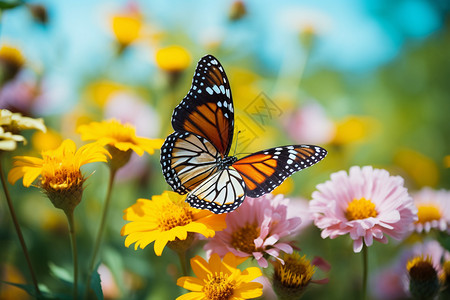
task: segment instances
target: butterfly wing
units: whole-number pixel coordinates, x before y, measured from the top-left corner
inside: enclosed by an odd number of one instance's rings
[[[174,110],[172,117],[172,125],[175,131],[194,133],[210,141],[223,156],[227,156],[230,149],[233,137],[234,125],[234,111],[230,86],[227,77],[223,68],[217,59],[210,55],[207,55],[202,58],[197,65],[193,79],[191,88],[188,94]]]
[[[231,212],[241,205],[246,195],[244,181],[241,176],[233,167],[231,167],[220,170],[213,175],[209,177],[190,192],[186,200],[191,206],[201,209],[207,209],[217,214]]]
[[[323,159],[326,155],[327,151],[319,146],[309,145],[294,145],[290,146],[278,147],[254,153],[237,161],[232,165],[241,175],[246,185],[246,194],[250,197],[257,197],[270,192],[282,183],[289,176],[296,172],[311,166]]]
[[[160,161],[166,182],[171,186],[173,190],[181,194],[184,194],[196,188],[201,183],[212,175],[217,172],[217,162],[220,156],[216,148],[209,141],[202,137],[188,132],[175,132],[167,137],[161,149],[161,156]]]

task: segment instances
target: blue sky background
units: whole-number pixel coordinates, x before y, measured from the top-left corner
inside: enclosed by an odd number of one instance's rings
[[[183,45],[187,36],[192,44],[201,43],[205,36],[217,34],[224,37],[224,45],[238,56],[255,55],[263,68],[274,71],[279,69],[284,57],[301,57],[303,51],[298,41],[298,29],[294,26],[303,18],[318,19],[319,27],[326,23],[324,32],[320,33],[315,50],[308,66],[309,73],[324,68],[333,69],[347,73],[368,73],[396,58],[407,45],[413,45],[427,38],[442,27],[444,12],[450,8],[446,1],[404,0],[400,1],[376,0],[361,1],[351,0],[258,1],[254,0],[245,1],[249,14],[239,23],[230,23],[227,18],[231,1],[217,1],[197,0],[191,1],[175,0],[171,1],[136,1],[150,25],[163,31],[180,34],[171,37],[171,42]],[[127,1],[66,1],[51,0],[42,2],[48,9],[50,17],[49,27],[36,26],[27,10],[19,8],[4,12],[1,28],[1,42],[9,42],[21,48],[30,62],[38,69],[45,69],[48,80],[71,89],[78,85],[77,80],[107,64],[111,57],[112,38],[109,29],[108,18],[112,13],[121,9]],[[137,50],[131,59],[119,66],[118,70],[128,70],[138,77],[147,78],[153,73],[147,64],[152,63],[152,54]],[[127,72],[118,72],[125,76]]]

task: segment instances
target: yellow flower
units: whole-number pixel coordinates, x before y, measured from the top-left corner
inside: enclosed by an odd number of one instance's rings
[[[283,258],[284,264],[279,261],[274,262],[273,289],[279,297],[279,299],[300,299],[306,287],[310,283],[315,272],[315,268],[305,256],[300,256],[300,254],[296,252],[289,254],[284,254]]]
[[[23,186],[28,187],[39,177],[40,180],[39,185],[45,192],[55,206],[64,210],[69,209],[73,209],[81,200],[82,186],[85,180],[84,176],[81,173],[80,168],[82,165],[94,162],[107,162],[106,157],[110,154],[100,144],[92,143],[84,146],[76,150],[76,144],[70,139],[64,141],[57,149],[42,152],[42,158],[31,157],[27,156],[15,156],[12,170],[8,173],[8,180],[12,185],[19,179],[23,177]]]
[[[159,149],[163,143],[163,139],[150,139],[136,136],[135,129],[131,124],[122,124],[118,121],[113,119],[108,121],[96,122],[92,122],[89,124],[81,125],[77,128],[77,132],[81,135],[81,140],[94,140],[103,145],[109,145],[114,147],[121,151],[127,151],[131,149],[139,155],[142,156],[144,152],[151,154],[153,154],[155,149]]]
[[[38,131],[34,133],[31,139],[32,144],[35,150],[39,151],[40,152],[48,150],[56,149],[62,142],[63,140],[60,134],[59,133],[51,129],[46,132],[42,132]]]
[[[112,16],[111,24],[113,33],[118,42],[122,47],[126,47],[137,40],[140,37],[142,28],[143,27],[142,16],[137,12],[132,12],[128,13],[119,14]]]
[[[244,2],[239,0],[233,2],[230,8],[229,15],[229,19],[232,21],[236,21],[241,19],[247,14],[247,10]]]
[[[3,45],[0,49],[0,82],[4,82],[13,79],[21,69],[23,67],[25,60],[21,52],[17,48],[7,45]]]
[[[170,72],[180,72],[186,69],[190,65],[191,61],[191,57],[188,51],[184,48],[176,45],[172,45],[158,50],[156,53],[156,62],[159,68],[165,71]]]
[[[156,255],[160,256],[167,243],[182,240],[188,240],[188,233],[198,233],[208,238],[214,236],[216,231],[223,230],[226,226],[225,219],[225,215],[216,215],[206,210],[201,210],[190,207],[188,203],[184,202],[186,195],[180,195],[174,192],[165,192],[161,195],[152,196],[152,200],[142,199],[138,199],[136,203],[124,211],[124,219],[131,222],[123,226],[121,233],[122,236],[128,236],[125,240],[125,246],[128,247],[135,242],[135,251],[139,247],[143,250],[149,243],[155,242],[154,248]]]
[[[418,256],[408,260],[406,268],[410,279],[409,286],[409,290],[412,296],[417,299],[432,299],[436,296],[440,289],[440,285],[437,272],[435,266],[433,265],[432,258],[428,256],[425,258],[422,256]]]
[[[221,262],[219,255],[214,253],[207,262],[199,256],[197,256],[191,259],[191,265],[196,277],[182,277],[177,280],[178,285],[193,292],[188,293],[177,298],[177,300],[208,299],[214,300],[219,299],[232,299],[236,300],[245,299],[253,299],[261,296],[263,287],[261,283],[251,282],[262,275],[261,270],[255,267],[251,267],[242,271],[236,267],[245,260],[245,258],[237,257],[231,253],[227,253]]]
[[[439,169],[436,163],[430,158],[421,153],[411,149],[401,149],[395,154],[394,159],[395,164],[405,170],[410,177],[414,180],[415,184],[419,187],[435,187],[439,182]]]
[[[101,107],[104,107],[105,105],[111,97],[113,95],[122,91],[126,90],[125,86],[113,81],[103,80],[99,80],[91,83],[87,88],[86,93],[88,98],[92,99],[95,103]]]
[[[378,122],[374,119],[369,117],[354,116],[350,116],[337,123],[336,128],[336,133],[334,138],[333,143],[337,145],[343,145],[356,142],[362,142],[368,139],[368,137],[374,134],[379,126]]]
[[[445,156],[443,162],[444,160],[444,167],[446,168],[450,168],[450,155],[447,155]]]
[[[21,66],[23,65],[25,61],[24,57],[20,51],[20,50],[12,46],[7,45],[3,45],[0,49],[0,59],[3,60],[14,61],[17,65]]]

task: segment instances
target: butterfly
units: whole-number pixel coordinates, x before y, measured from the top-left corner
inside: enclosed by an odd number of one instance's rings
[[[171,121],[174,132],[167,137],[161,149],[160,163],[166,181],[174,191],[180,194],[188,194],[186,200],[192,207],[209,210],[217,214],[231,212],[241,205],[246,196],[255,198],[270,192],[282,183],[286,178],[294,173],[317,163],[326,156],[327,151],[319,146],[311,145],[293,145],[268,149],[251,154],[240,159],[234,156],[229,156],[234,130],[234,109],[229,81],[222,66],[216,58],[211,55],[205,55],[197,64],[190,90],[178,106],[174,109]]]

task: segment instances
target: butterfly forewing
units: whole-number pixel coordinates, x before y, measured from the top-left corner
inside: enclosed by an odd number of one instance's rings
[[[311,166],[323,159],[326,155],[327,151],[319,146],[307,145],[293,145],[291,146],[277,147],[255,153],[245,157],[237,161],[232,165],[241,175],[246,185],[246,192],[248,197],[257,197],[270,192],[282,183],[289,176],[296,172]]]
[[[234,111],[230,86],[224,70],[220,63],[212,55],[207,55],[200,60],[196,68],[191,88],[188,94],[175,109],[172,118],[172,125],[175,131],[194,133],[205,138],[211,142],[223,156],[227,155],[230,149],[233,137],[234,123]]]
[[[182,133],[175,132],[167,137],[161,149],[161,164],[165,178],[174,191],[184,194],[196,188],[201,183],[217,171],[217,162],[220,156],[216,148],[207,140],[200,136],[187,132]]]

